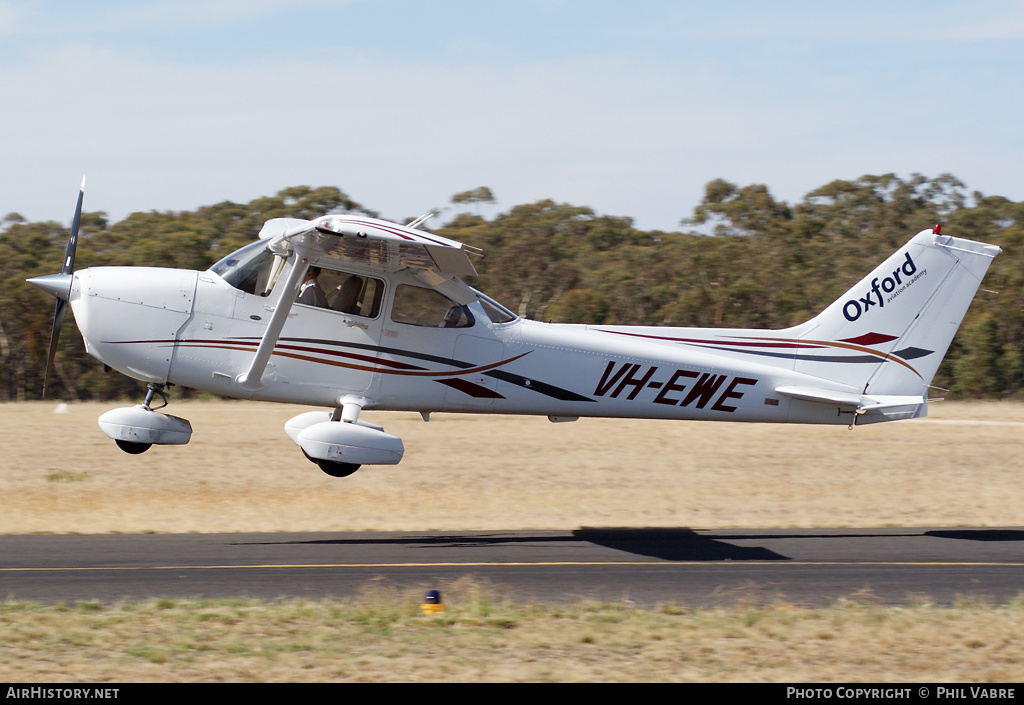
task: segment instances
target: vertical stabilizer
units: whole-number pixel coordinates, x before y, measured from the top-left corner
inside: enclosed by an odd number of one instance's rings
[[[833,349],[837,355],[797,355],[795,370],[834,382],[863,394],[876,395],[924,395],[958,328],[992,260],[1000,251],[999,247],[939,234],[936,229],[921,232],[816,317],[798,329],[802,343]]]

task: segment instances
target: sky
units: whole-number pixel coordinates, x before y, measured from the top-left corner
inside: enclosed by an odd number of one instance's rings
[[[542,199],[591,207],[599,214],[630,217],[642,229],[676,230],[700,202],[707,182],[721,178],[741,186],[765,183],[774,197],[792,203],[835,179],[855,179],[866,174],[954,174],[972,191],[1024,201],[1024,4],[1013,0],[866,0],[858,3],[650,0],[97,0],[77,4],[51,0],[0,0],[0,218],[13,211],[32,221],[70,222],[81,177],[87,176],[86,211],[104,211],[115,222],[136,211],[182,211],[225,201],[246,202],[295,185],[334,186],[386,218],[401,221],[435,209],[438,225],[452,216],[451,195],[486,185],[498,199],[488,215]]]

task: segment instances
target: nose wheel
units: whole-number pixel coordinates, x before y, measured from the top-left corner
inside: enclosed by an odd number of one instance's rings
[[[158,393],[164,402],[157,409],[165,407],[169,404],[168,396],[165,392],[163,386],[150,382],[147,386],[147,393],[142,406],[147,411],[155,411],[151,405],[153,398]],[[145,452],[151,448],[153,444],[129,441],[119,439],[115,439],[116,445],[123,451],[128,454],[137,455]]]
[[[164,403],[155,409],[161,409],[168,404],[168,398],[163,385],[151,383],[148,388],[144,403],[131,407],[115,409],[104,414],[99,418],[100,429],[124,452],[135,455],[145,452],[153,445],[179,445],[188,443],[193,429],[187,420],[157,412],[151,405],[154,395],[160,395]]]

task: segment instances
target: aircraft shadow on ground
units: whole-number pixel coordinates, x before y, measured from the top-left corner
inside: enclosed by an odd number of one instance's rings
[[[332,539],[317,539],[300,541],[268,542],[273,543],[355,545],[380,544],[409,544],[446,547],[521,544],[562,544],[586,542],[618,551],[672,561],[784,561],[792,559],[763,547],[744,547],[733,545],[721,537],[700,535],[695,530],[684,528],[612,528],[590,529],[577,529],[570,534],[533,534],[479,533],[451,534],[445,533],[425,535],[410,534],[398,536]]]
[[[839,533],[807,531],[789,533],[776,531],[732,533],[699,532],[688,528],[655,528],[605,527],[576,529],[570,533],[524,532],[407,533],[398,535],[383,535],[361,537],[258,542],[253,543],[310,545],[406,545],[448,547],[477,547],[490,545],[539,544],[555,545],[585,542],[617,551],[669,561],[684,562],[751,561],[788,561],[794,558],[760,546],[738,546],[733,542],[741,540],[769,541],[781,539],[857,539],[902,536],[990,542],[1024,541],[1024,529],[912,529],[882,532],[850,530]]]

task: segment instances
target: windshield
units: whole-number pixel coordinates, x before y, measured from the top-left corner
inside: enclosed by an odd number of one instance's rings
[[[497,302],[476,289],[472,289],[488,317],[494,323],[507,323],[517,320],[519,317]]]
[[[284,259],[270,252],[265,241],[256,241],[229,255],[212,266],[210,270],[219,275],[230,285],[244,292],[260,296],[267,296],[272,288],[274,281],[280,273]]]

